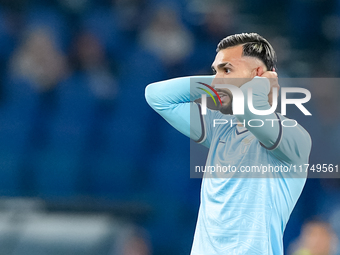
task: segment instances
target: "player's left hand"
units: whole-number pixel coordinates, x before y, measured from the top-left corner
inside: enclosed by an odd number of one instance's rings
[[[277,91],[279,92],[279,88],[280,88],[278,81],[278,76],[274,68],[273,71],[267,71],[263,73],[260,77],[264,77],[269,79],[270,83],[270,91],[268,95],[268,101],[271,106],[272,106],[273,98],[273,88],[277,88]],[[278,94],[277,92],[277,97],[279,94],[279,93]]]

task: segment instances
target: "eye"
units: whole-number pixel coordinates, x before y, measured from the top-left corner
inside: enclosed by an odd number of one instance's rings
[[[213,67],[212,69],[214,76],[216,73],[216,71]]]
[[[229,68],[224,68],[224,70],[226,73],[230,73],[231,71],[231,69]]]

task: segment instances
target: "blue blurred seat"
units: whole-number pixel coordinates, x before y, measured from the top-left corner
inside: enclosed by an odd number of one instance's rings
[[[80,77],[76,75],[56,87],[56,105],[53,114],[50,118],[50,122],[47,126],[48,130],[48,139],[46,147],[43,151],[37,151],[34,161],[34,168],[36,173],[37,189],[40,194],[66,195],[73,195],[77,193],[78,185],[78,178],[81,170],[79,167],[80,157],[86,143],[86,136],[89,130],[93,108],[93,99]]]
[[[0,191],[4,194],[11,194],[19,192],[19,166],[24,155],[30,145],[29,142],[29,137],[32,127],[32,120],[38,100],[37,94],[28,82],[18,79],[14,79],[7,77],[4,82],[5,88],[5,99],[0,108],[0,187]]]

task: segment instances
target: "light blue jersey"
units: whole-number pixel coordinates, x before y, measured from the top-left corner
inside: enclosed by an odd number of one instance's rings
[[[311,140],[309,134],[299,125],[292,127],[284,127],[281,123],[287,119],[277,113],[265,116],[254,115],[245,106],[245,114],[236,116],[223,114],[218,111],[208,110],[206,115],[200,115],[200,106],[192,101],[201,96],[201,90],[190,87],[190,79],[201,79],[205,82],[213,77],[185,77],[152,84],[146,88],[146,98],[149,104],[174,127],[187,136],[209,148],[206,166],[234,166],[237,172],[206,172],[202,181],[201,194],[201,201],[191,254],[196,255],[234,254],[241,255],[276,255],[283,254],[283,233],[291,213],[300,195],[306,180],[306,173],[280,172],[267,173],[261,178],[256,174],[240,172],[242,168],[254,166],[281,167],[287,169],[291,166],[307,164],[311,146]],[[268,80],[257,77],[240,88],[244,92],[251,87],[253,91],[253,104],[255,109],[262,110],[269,109],[268,94],[270,89]],[[252,119],[262,120],[265,124],[261,128],[249,126],[248,121]],[[214,119],[227,120],[228,125],[214,125]],[[245,124],[245,128],[229,124],[240,122]],[[247,93],[243,93],[247,103]]]

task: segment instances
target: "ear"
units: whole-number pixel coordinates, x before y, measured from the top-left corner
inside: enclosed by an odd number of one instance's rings
[[[256,68],[256,76],[263,76],[261,75],[265,72],[263,67],[261,66],[260,66]]]

